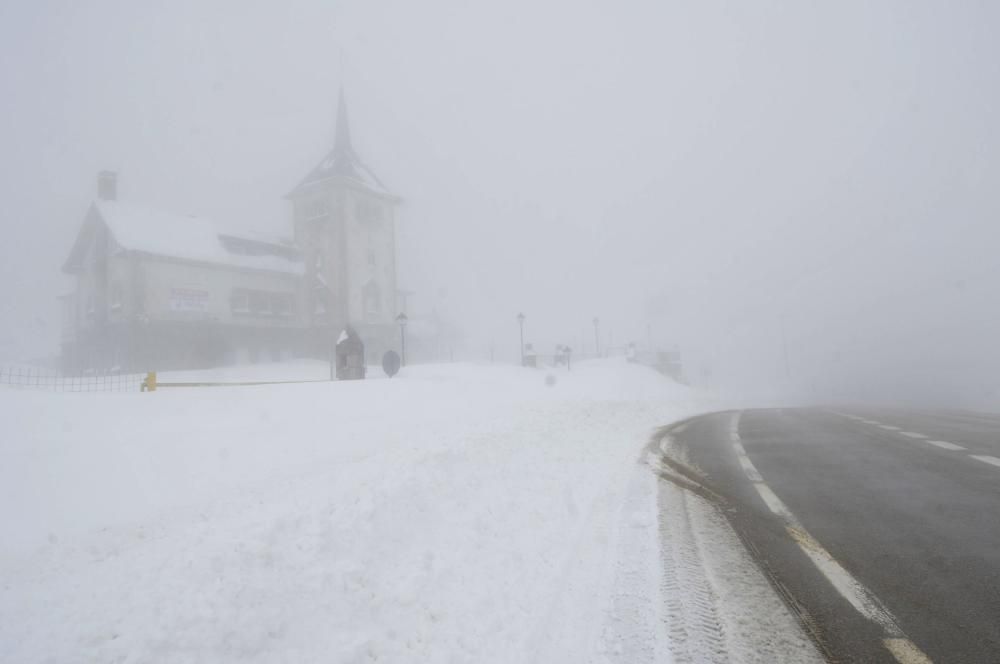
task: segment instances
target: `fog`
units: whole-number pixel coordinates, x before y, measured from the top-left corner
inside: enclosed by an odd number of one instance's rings
[[[0,300],[0,359],[11,362],[56,355],[59,344],[57,297],[72,286],[60,270],[93,195],[98,170],[118,171],[120,197],[178,212],[204,214],[242,228],[283,232],[289,224],[288,192],[332,146],[338,89],[345,89],[355,148],[402,201],[397,218],[399,287],[410,291],[410,316],[435,311],[455,328],[454,359],[517,361],[519,312],[525,313],[525,340],[544,350],[566,343],[582,354],[593,352],[595,316],[603,347],[643,344],[679,349],[691,382],[721,390],[807,401],[864,400],[984,407],[1000,404],[1000,314],[997,309],[1000,202],[1000,86],[999,5],[986,2],[795,2],[463,3],[400,1],[390,2],[5,3],[0,9],[0,189],[4,200]]]

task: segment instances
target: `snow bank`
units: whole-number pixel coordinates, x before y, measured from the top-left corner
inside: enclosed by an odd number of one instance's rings
[[[0,446],[0,514],[5,530],[0,557],[0,661],[243,662],[439,662],[606,661],[608,635],[619,528],[647,527],[656,520],[622,513],[627,488],[642,470],[635,464],[653,428],[715,405],[643,367],[606,361],[581,364],[568,373],[495,366],[455,365],[406,367],[394,380],[163,390],[153,394],[53,394],[0,390],[0,409],[8,426]]]

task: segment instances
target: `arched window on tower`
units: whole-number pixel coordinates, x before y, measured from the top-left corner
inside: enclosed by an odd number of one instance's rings
[[[369,280],[365,285],[362,290],[363,301],[365,314],[368,316],[374,316],[381,313],[381,295],[379,287],[373,280]]]

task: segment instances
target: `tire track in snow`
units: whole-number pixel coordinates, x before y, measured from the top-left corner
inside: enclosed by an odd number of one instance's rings
[[[725,664],[730,661],[725,626],[720,617],[717,606],[719,599],[711,584],[704,566],[704,559],[692,525],[687,496],[681,489],[671,486],[664,486],[661,491],[660,500],[661,509],[660,528],[663,563],[663,587],[667,602],[667,615],[672,653],[677,664]]]
[[[694,664],[722,662],[726,663],[823,662],[824,658],[804,628],[801,615],[796,616],[765,571],[760,568],[721,510],[726,500],[702,484],[701,472],[689,465],[684,447],[675,443],[671,436],[677,429],[661,429],[647,451],[646,461],[659,477],[660,536],[663,572],[663,594],[673,662]]]

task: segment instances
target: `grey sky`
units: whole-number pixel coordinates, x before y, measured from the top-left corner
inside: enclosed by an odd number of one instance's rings
[[[617,344],[631,339],[681,345],[694,375],[707,365],[730,385],[791,383],[817,392],[973,400],[996,391],[1000,318],[996,311],[1000,162],[997,124],[1000,83],[999,4],[988,2],[548,2],[396,2],[25,2],[0,5],[0,192],[5,203],[0,310],[0,357],[19,358],[55,352],[59,335],[55,296],[66,286],[58,270],[91,197],[98,169],[118,169],[122,198],[257,229],[284,230],[289,216],[281,197],[324,155],[332,139],[338,84],[346,86],[356,148],[405,203],[399,214],[401,285],[416,291],[413,309],[439,308],[466,332],[462,356],[485,358],[491,339],[507,358],[516,353],[516,312],[528,314],[529,339],[543,346],[592,344],[591,318],[597,314]],[[788,341],[790,376],[785,376],[781,327]]]

